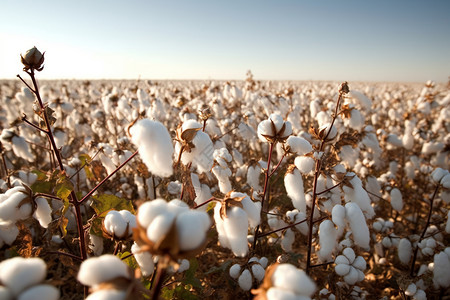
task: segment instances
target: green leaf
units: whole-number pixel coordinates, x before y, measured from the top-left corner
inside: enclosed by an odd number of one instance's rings
[[[91,205],[91,206],[99,217],[104,217],[111,210],[116,210],[118,211],[123,210],[127,210],[134,214],[135,214],[135,211],[131,201],[123,198],[118,197],[114,195],[108,194],[104,194],[100,195],[91,196],[94,200]]]
[[[196,258],[190,260],[190,268],[185,272],[185,276],[182,282],[185,284],[187,284],[191,285],[195,288],[197,289],[201,288],[201,284],[200,280],[195,277],[195,274],[198,268],[198,262]]]
[[[61,173],[58,177],[55,188],[56,195],[60,198],[64,200],[68,200],[68,198],[71,193],[74,189],[74,187],[72,183],[65,173]]]
[[[134,270],[138,268],[139,267],[136,260],[133,255],[130,256],[128,255],[132,254],[131,253],[127,251],[123,253],[119,253],[117,256],[132,269]],[[121,259],[124,257],[128,256],[129,256],[129,257],[125,259]]]
[[[86,174],[86,177],[90,180],[95,180],[95,177],[91,169],[90,162],[91,164],[92,158],[87,154],[81,154],[77,157],[80,159],[82,166],[84,166],[84,170]]]

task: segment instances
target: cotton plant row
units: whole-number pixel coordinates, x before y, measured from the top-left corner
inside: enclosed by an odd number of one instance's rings
[[[307,83],[292,87],[292,83],[256,82],[250,76],[244,83],[180,82],[142,82],[137,84],[57,83],[40,87],[39,94],[47,106],[39,108],[35,101],[36,85],[17,89],[12,85],[1,86],[12,96],[2,98],[6,108],[0,114],[3,127],[1,137],[5,175],[2,182],[1,239],[6,246],[14,244],[23,223],[34,236],[36,225],[49,232],[67,221],[68,234],[75,237],[85,230],[87,241],[80,242],[86,253],[79,253],[83,262],[78,278],[81,283],[91,287],[92,299],[111,298],[124,299],[135,293],[147,293],[138,282],[154,277],[152,293],[159,293],[164,279],[170,278],[172,269],[189,270],[188,259],[202,260],[201,252],[225,253],[232,266],[226,273],[244,293],[252,290],[257,297],[275,299],[308,298],[317,293],[330,299],[345,289],[352,298],[363,298],[369,288],[365,274],[370,273],[374,263],[385,271],[395,265],[413,278],[410,285],[400,287],[406,295],[420,299],[426,293],[435,294],[448,288],[444,269],[436,266],[448,263],[446,238],[449,233],[448,209],[444,205],[450,201],[448,145],[450,141],[448,120],[450,95],[436,93],[432,82],[419,91],[400,86],[393,89],[388,86],[364,87],[315,83]],[[98,198],[91,198],[94,190],[98,196],[111,195],[131,202],[137,211],[120,209],[93,213]],[[105,257],[105,262],[121,274],[110,272],[112,277],[95,279],[81,273],[84,265],[96,260],[87,256]],[[114,255],[126,251],[133,255],[142,276],[136,276]],[[30,51],[30,63],[25,64],[25,71],[32,75],[42,67],[36,50]],[[265,269],[281,254],[290,257],[307,254],[303,259]],[[282,275],[291,272],[294,279],[307,278],[304,288],[296,289],[295,282],[283,284]],[[45,179],[59,187],[45,192],[30,191]],[[338,281],[331,284],[320,279],[328,272],[334,273]],[[60,153],[60,161],[38,145],[53,147]],[[99,218],[101,222],[100,234],[89,229]],[[29,171],[58,169],[58,164],[62,174]],[[433,284],[420,280],[419,276],[433,277]],[[253,256],[265,252],[267,263]],[[51,232],[52,240],[57,240],[62,232]],[[50,145],[42,136],[51,135],[54,143]],[[115,249],[108,247],[107,239],[115,241]],[[18,180],[12,170],[22,169]],[[106,176],[108,180],[97,187],[98,182]],[[408,99],[405,106],[397,99]],[[11,105],[19,106],[22,116]]]

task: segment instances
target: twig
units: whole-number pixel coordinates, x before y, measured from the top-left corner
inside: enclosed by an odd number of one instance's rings
[[[83,261],[83,259],[78,256],[68,253],[59,251],[47,251],[44,253],[49,254],[55,254],[60,255],[67,256],[78,261]]]
[[[205,205],[211,202],[211,201],[218,200],[214,197],[211,197],[211,198],[204,202],[200,204],[193,207],[193,209],[196,209]]]

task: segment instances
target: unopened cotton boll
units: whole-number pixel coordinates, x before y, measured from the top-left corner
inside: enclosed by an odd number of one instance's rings
[[[17,298],[17,300],[31,300],[40,299],[53,300],[57,300],[60,298],[60,294],[59,290],[55,287],[51,285],[45,284],[39,284],[41,285],[36,285],[28,289],[20,294]]]
[[[402,195],[399,189],[395,188],[393,189],[392,189],[390,193],[391,205],[393,209],[399,212],[403,209],[403,204]]]
[[[121,259],[114,255],[107,254],[99,257],[92,257],[86,260],[81,264],[80,269],[77,276],[78,281],[84,285],[91,286],[95,286],[103,282],[111,280],[117,278],[130,278],[128,267]]]
[[[166,127],[159,122],[146,119],[139,120],[139,121],[130,128],[131,140],[138,148],[139,154],[151,173],[161,177],[167,177],[173,174],[172,162],[174,150],[171,137]]]

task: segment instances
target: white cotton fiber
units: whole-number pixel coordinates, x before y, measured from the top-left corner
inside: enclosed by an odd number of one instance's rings
[[[206,212],[190,210],[182,213],[177,216],[176,222],[176,226],[178,235],[180,250],[185,251],[193,250],[197,248],[205,241],[206,233],[210,227],[210,220],[208,215]]]
[[[251,228],[255,228],[256,226],[260,224],[261,206],[261,202],[256,202],[252,201],[250,197],[246,194],[244,193],[232,192],[230,196],[231,197],[245,197],[241,202],[242,205],[244,210],[247,214],[249,225]]]
[[[18,220],[25,216],[27,212],[31,215],[31,205],[21,205],[25,208],[19,210],[18,206],[26,197],[27,199],[27,194],[19,191],[14,192],[8,197],[0,203],[0,224],[6,225],[10,223],[14,223]],[[26,209],[26,211],[23,210]]]
[[[17,237],[19,233],[19,229],[18,228],[15,224],[11,223],[11,224],[4,225],[0,225],[0,248],[3,244],[3,242],[9,245],[10,245],[14,242]]]
[[[7,287],[1,286],[0,287],[0,299],[5,300],[14,300],[14,298],[11,292]]]
[[[182,157],[182,161],[186,166],[190,161],[194,167],[196,167],[199,173],[205,173],[210,171],[213,165],[214,161],[213,155],[214,151],[214,147],[209,135],[202,131],[198,131],[191,143],[196,147],[192,149],[191,148],[191,152],[184,151]]]
[[[281,245],[282,249],[286,252],[291,252],[292,250],[292,245],[295,240],[295,234],[291,229],[287,229],[285,232],[281,241]]]
[[[127,265],[118,257],[110,254],[108,254],[98,257],[92,257],[86,260],[81,264],[80,269],[78,273],[77,279],[84,285],[90,286],[94,286],[103,282],[111,280],[117,278],[121,277],[130,278]]]
[[[311,296],[316,291],[316,286],[313,280],[302,270],[297,268],[290,264],[279,264],[276,269],[272,275],[272,283],[274,287],[282,288],[283,289],[292,291],[299,295],[312,297]]]
[[[341,228],[344,228],[346,224],[345,222],[345,218],[346,212],[345,207],[339,204],[338,204],[334,206],[332,210],[332,220],[334,224]]]
[[[265,273],[265,271],[262,265],[258,263],[259,264],[256,264],[252,265],[251,269],[251,273],[252,273],[254,278],[257,279],[258,282],[260,282],[264,279]]]
[[[248,226],[248,220],[247,215],[244,210],[240,208],[235,206],[227,210],[227,218],[224,218],[224,227],[228,241],[230,245],[231,249],[235,255],[241,257],[245,256],[248,252],[248,244],[247,240]]]
[[[410,263],[412,252],[412,247],[411,243],[408,239],[404,238],[402,238],[399,243],[398,246],[398,256],[401,262],[406,265]]]
[[[446,233],[450,234],[450,209],[447,213],[447,220],[445,230]]]
[[[303,155],[311,152],[313,149],[311,145],[308,141],[301,137],[295,136],[289,136],[286,141],[285,145],[290,147],[290,152],[291,152],[297,155]]]
[[[175,214],[168,211],[165,211],[160,214],[154,218],[153,222],[147,227],[147,236],[152,242],[156,243],[165,236],[169,231],[176,217],[176,215]]]
[[[294,168],[292,172],[286,173],[284,180],[286,191],[288,195],[292,202],[293,206],[297,209],[302,212],[306,212],[306,204],[304,190],[303,181],[302,176],[300,172],[297,168]]]
[[[121,238],[125,236],[126,227],[126,223],[121,216],[118,211],[113,210],[109,212],[108,212],[103,222],[103,225],[106,230],[110,235],[115,236]]]
[[[239,264],[235,264],[230,268],[229,273],[232,278],[237,279],[239,277],[241,269],[241,266]]]
[[[49,223],[52,221],[52,215],[51,217],[52,209],[48,202],[45,198],[41,197],[36,197],[35,200],[36,206],[37,204],[36,209],[33,216],[38,220],[40,224],[43,228],[47,228]]]
[[[450,258],[444,251],[434,255],[434,267],[433,271],[434,275],[434,280],[440,287],[447,288],[450,286]]]
[[[155,264],[154,263],[152,254],[146,251],[147,252],[142,252],[139,246],[135,243],[131,246],[131,251],[133,254],[141,270],[143,276],[150,276],[154,271]]]
[[[252,285],[252,276],[249,270],[247,269],[245,269],[241,274],[238,279],[239,286],[245,291],[249,291],[251,289]]]
[[[26,140],[23,137],[14,135],[11,141],[12,143],[12,149],[15,154],[20,157],[30,162],[33,162],[35,158],[31,151],[30,147]]]
[[[112,289],[102,289],[91,294],[85,299],[88,300],[122,300],[126,299],[127,295],[127,291],[118,290]]]
[[[401,193],[399,189],[395,188],[393,188],[390,193],[391,205],[393,209],[399,212],[402,210],[403,206],[402,194]]]
[[[178,199],[174,199],[170,201],[169,201],[167,206],[167,210],[177,216],[178,215],[189,210],[189,206],[184,202]]]
[[[258,165],[252,166],[250,165],[247,170],[247,177],[246,175],[247,180],[247,184],[256,191],[262,191],[262,188],[260,184],[261,167]]]
[[[359,206],[355,203],[350,202],[345,205],[346,213],[346,218],[350,226],[352,233],[354,242],[362,248],[365,249],[369,249],[370,237],[369,229],[368,229],[365,218]]]
[[[161,199],[155,199],[155,200],[144,202],[139,208],[137,214],[137,218],[140,225],[146,228],[150,225],[151,222],[153,222],[154,218],[167,210],[167,203],[165,200]]]
[[[166,127],[162,123],[143,118],[130,128],[131,140],[138,148],[139,153],[143,161],[151,173],[161,177],[167,177],[173,174],[172,162],[174,150],[171,137]]]
[[[294,161],[294,163],[297,168],[301,173],[306,174],[310,173],[314,168],[315,164],[315,160],[311,157],[307,156],[297,156]]]
[[[323,262],[332,261],[332,254],[334,250],[337,243],[337,232],[332,221],[328,220],[324,220],[319,227],[319,239],[320,249],[318,253],[319,259]]]
[[[51,285],[46,284],[42,284],[40,285],[36,285],[28,289],[20,294],[17,298],[17,300],[34,300],[38,299],[53,300],[57,300],[60,298],[60,294],[59,290],[55,287]]]
[[[23,290],[44,280],[46,275],[46,264],[41,258],[30,258],[14,257],[0,263],[0,282],[7,287],[16,298]]]
[[[310,299],[309,297],[299,296],[292,291],[283,289],[281,288],[271,287],[266,293],[267,300],[305,300]]]
[[[354,187],[353,188],[344,185],[343,187],[345,199],[348,202],[352,202],[357,204],[364,213],[364,214],[368,219],[372,218],[375,214],[373,207],[371,205],[371,200],[368,194],[362,186],[362,183],[358,176],[353,173],[349,173],[347,174],[355,176],[350,180],[350,184]]]

